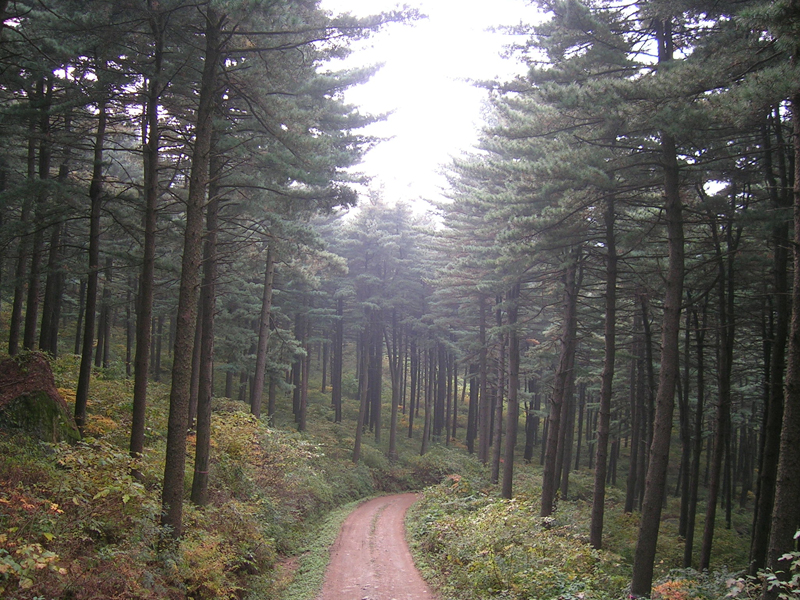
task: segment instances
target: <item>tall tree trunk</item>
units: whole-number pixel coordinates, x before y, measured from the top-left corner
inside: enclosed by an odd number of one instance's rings
[[[477,366],[473,364],[468,367],[468,385],[466,380],[464,385],[469,387],[469,401],[467,422],[466,441],[467,448],[469,453],[473,454],[475,450],[474,443],[477,436],[477,414],[478,390],[476,374],[477,370]]]
[[[575,378],[573,369],[572,376],[567,380],[568,387],[565,397],[566,401],[562,404],[562,412],[561,425],[562,431],[559,436],[559,445],[557,451],[556,478],[560,492],[560,497],[566,499],[568,495],[569,476],[571,463],[571,454],[574,437],[575,417]]]
[[[427,350],[426,369],[424,399],[424,420],[421,449],[420,454],[424,455],[427,451],[429,447],[432,423],[432,402],[433,392],[432,387],[434,371],[434,355],[432,349]]]
[[[142,265],[139,277],[139,288],[136,300],[136,345],[134,357],[134,383],[131,434],[129,448],[131,456],[138,457],[143,451],[146,416],[146,399],[150,366],[149,362],[152,340],[152,324],[155,271],[156,229],[157,225],[159,157],[160,135],[158,124],[158,107],[162,90],[161,73],[163,63],[164,31],[163,15],[157,10],[157,0],[148,0],[149,20],[150,29],[153,36],[153,70],[149,78],[143,117],[143,161],[145,210],[143,220]]]
[[[250,402],[251,412],[256,418],[260,418],[267,356],[270,333],[270,323],[274,278],[275,253],[271,243],[267,249],[264,284],[261,309],[259,320],[259,330],[254,379]]]
[[[134,280],[130,276],[126,292],[126,314],[125,318],[126,340],[126,354],[125,359],[126,373],[126,377],[129,378],[133,375],[133,362],[134,340],[135,331],[132,306],[133,304],[133,296]]]
[[[215,126],[212,133],[211,156],[209,160],[209,181],[208,192],[209,198],[206,209],[206,235],[203,260],[203,278],[200,294],[200,305],[199,313],[202,317],[200,348],[199,380],[197,402],[196,438],[195,461],[191,494],[191,501],[199,506],[207,506],[209,499],[208,489],[211,442],[211,407],[213,395],[214,333],[216,303],[218,216],[221,204],[219,179],[222,175],[223,166],[218,143],[220,133]],[[217,114],[219,111],[221,101],[218,97]]]
[[[507,309],[509,332],[509,386],[507,408],[506,434],[501,497],[511,499],[512,495],[514,458],[519,418],[519,405],[518,398],[519,384],[520,350],[519,337],[517,329],[518,305],[521,285],[518,281],[512,288],[508,296],[508,311]]]
[[[699,318],[695,307],[692,312],[695,332],[697,360],[697,402],[695,412],[695,416],[689,496],[683,566],[687,568],[691,567],[692,561],[693,546],[700,476],[700,460],[703,444],[705,388],[705,363],[704,344],[707,321],[707,312],[708,300],[706,299],[703,304],[702,317],[702,323]]]
[[[19,339],[22,329],[23,315],[22,317],[25,292],[25,282],[31,242],[29,229],[34,202],[32,194],[26,194],[22,204],[19,221],[21,226],[14,281],[14,291],[9,329],[8,354],[14,357],[19,351]],[[32,189],[36,178],[36,139],[35,132],[37,124],[35,119],[31,118],[28,129],[27,168],[27,179]],[[31,110],[35,114],[36,95],[35,89],[31,94],[29,102]]]
[[[49,256],[42,314],[41,332],[39,345],[40,349],[50,353],[55,358],[58,354],[59,324],[61,313],[65,275],[63,264],[63,240],[66,235],[66,225],[60,218],[52,227]],[[72,155],[67,145],[60,165],[57,179],[59,188],[57,200],[63,200],[62,188],[67,184],[69,172],[69,162]],[[71,130],[71,115],[69,111],[65,117],[64,130],[67,135]]]
[[[359,357],[359,376],[360,380],[359,391],[359,409],[352,461],[356,464],[360,461],[362,440],[363,434],[365,428],[368,399],[367,379],[368,363],[367,340],[371,337],[367,328],[362,334],[361,347],[361,351]]]
[[[615,197],[610,193],[606,200],[606,210],[604,215],[606,239],[606,291],[604,335],[605,340],[604,353],[604,364],[601,379],[600,401],[598,409],[599,415],[597,428],[595,469],[590,531],[590,543],[594,549],[602,548],[602,538],[605,502],[605,484],[607,464],[607,451],[610,429],[611,403],[613,392],[613,380],[616,352],[616,302],[617,266],[615,223]]]
[[[36,332],[40,299],[41,275],[41,264],[44,247],[44,237],[46,216],[48,200],[48,181],[50,177],[51,156],[50,111],[53,90],[52,77],[43,75],[37,82],[37,92],[39,115],[39,142],[38,165],[39,188],[36,193],[35,226],[32,245],[23,339],[23,348],[30,350],[34,350],[36,342]]]
[[[632,355],[630,365],[630,385],[629,389],[630,403],[631,437],[630,464],[626,485],[626,496],[624,512],[629,514],[633,512],[637,499],[639,463],[642,459],[640,452],[641,447],[640,438],[642,434],[641,420],[640,396],[638,392],[641,387],[642,370],[640,367],[642,363],[641,324],[640,316],[638,312],[634,314],[633,327],[633,336]]]
[[[92,177],[89,188],[90,210],[90,224],[87,286],[82,350],[75,402],[75,421],[81,431],[86,421],[86,413],[92,365],[92,348],[94,340],[95,318],[98,291],[100,231],[100,223],[103,188],[103,161],[107,116],[107,97],[102,92],[97,103],[98,117],[94,143]],[[97,58],[99,73],[105,72],[105,65]]]
[[[412,439],[415,413],[418,411],[418,397],[420,362],[419,357],[419,351],[416,345],[416,340],[412,339],[410,343],[410,395],[408,415],[409,420],[408,433],[408,438]]]
[[[303,432],[307,431],[307,406],[309,383],[311,360],[310,341],[311,333],[311,322],[310,313],[305,313],[303,320],[304,325],[303,338],[303,345],[305,352],[301,362],[300,399],[298,426],[298,431]]]
[[[485,466],[489,459],[490,422],[491,418],[490,411],[491,404],[488,393],[488,369],[486,329],[487,312],[485,298],[481,296],[479,300],[479,369],[478,373],[479,381],[479,413],[478,417],[479,425],[478,439],[479,443],[478,458]]]
[[[85,301],[87,282],[82,278],[79,283],[79,294],[75,332],[74,349],[73,354],[77,355],[81,353],[82,343],[83,320],[85,309]]]
[[[679,471],[678,492],[681,498],[678,536],[685,539],[687,526],[690,480],[692,440],[691,429],[691,417],[689,404],[690,386],[691,342],[691,313],[687,310],[685,314],[684,347],[683,374],[678,390],[680,439],[681,443],[681,455]],[[687,308],[691,306],[691,294],[687,292],[686,299]]]
[[[794,536],[800,522],[800,504],[797,500],[800,496],[800,269],[795,268],[793,278],[791,327],[789,337],[783,417],[781,432],[779,457],[770,535],[767,556],[767,568],[780,573],[781,579],[788,579],[791,572],[791,551],[795,546]],[[794,170],[794,239],[800,239],[800,91],[792,95]],[[778,597],[779,590],[774,586],[764,586],[763,600],[773,600]],[[800,245],[794,243],[792,250],[795,266],[800,265]],[[797,9],[797,1],[792,4]],[[793,56],[793,62],[798,62]]]
[[[675,140],[670,134],[662,133],[661,140],[664,174],[665,216],[668,234],[668,268],[665,281],[665,294],[662,333],[661,365],[655,411],[653,433],[637,545],[635,553],[631,586],[631,594],[638,596],[649,596],[651,591],[657,540],[664,497],[673,419],[675,390],[680,366],[679,336],[684,270],[684,239],[678,163]],[[659,23],[659,62],[669,61],[673,55],[671,25],[667,20]]]
[[[579,471],[580,469],[584,420],[584,413],[586,402],[586,385],[582,383],[579,387],[579,394],[577,408],[578,408],[577,431],[576,453],[575,457],[574,470]]]
[[[174,539],[182,535],[182,516],[186,450],[186,435],[191,377],[191,358],[197,307],[198,274],[202,245],[203,211],[208,181],[213,117],[216,94],[217,73],[220,55],[220,34],[224,18],[209,6],[206,16],[206,50],[199,99],[193,156],[186,210],[186,222],[174,348],[164,478],[162,493],[162,525],[169,527]]]
[[[501,303],[502,305],[502,295],[498,295],[496,299],[496,324],[498,331],[502,331],[498,336],[498,352],[496,393],[494,410],[492,446],[491,482],[495,484],[499,482],[500,463],[502,451],[502,421],[505,384],[505,371],[506,337],[502,330],[503,321]]]
[[[400,375],[400,363],[396,343],[390,344],[388,333],[384,329],[384,335],[388,358],[392,391],[391,410],[388,453],[387,455],[390,461],[394,461],[398,459],[397,442],[397,427],[401,388]],[[397,334],[397,320],[396,311],[393,311],[393,316],[392,320],[393,328],[393,339]]]
[[[445,349],[443,342],[437,342],[436,377],[436,389],[433,420],[433,435],[437,440],[441,437],[446,420],[445,411],[446,393],[447,389],[446,382],[446,363],[447,359]]]
[[[337,300],[337,310],[336,314],[337,318],[334,325],[334,336],[332,348],[331,387],[331,399],[335,412],[334,423],[342,423],[342,381],[344,338],[344,324],[343,320],[344,312],[344,299],[340,296]]]
[[[39,349],[50,354],[55,358],[58,353],[58,334],[63,282],[63,271],[61,263],[62,249],[62,234],[64,226],[63,222],[59,221],[53,224],[51,231],[46,282],[42,310],[42,317],[40,330]]]
[[[370,328],[371,334],[369,345],[369,351],[370,355],[368,385],[370,400],[370,422],[374,430],[374,439],[377,444],[381,443],[382,420],[381,410],[382,406],[382,396],[383,350],[383,315],[381,311],[375,310],[370,314],[373,321]]]
[[[780,443],[780,434],[783,417],[785,359],[790,319],[789,286],[789,224],[782,219],[772,233],[774,284],[773,292],[775,316],[774,338],[767,349],[769,353],[768,384],[762,424],[756,496],[750,549],[749,574],[754,576],[766,566],[766,556],[769,539]],[[787,193],[788,183],[783,149],[785,145],[781,131],[781,118],[776,107],[773,120],[780,162],[780,190],[771,169],[771,153],[769,149],[769,135],[765,131],[765,165],[767,183],[773,207],[780,212],[791,206],[791,196]]]
[[[727,221],[724,225],[727,238],[727,262],[723,255],[715,218],[712,224],[712,233],[714,238],[718,268],[719,332],[720,345],[718,373],[718,382],[719,390],[716,419],[715,434],[707,508],[699,565],[700,571],[709,570],[719,490],[722,479],[722,462],[728,447],[730,434],[731,388],[731,379],[733,364],[733,350],[735,326],[733,313],[734,303],[733,260],[737,245],[733,237],[733,213],[736,201],[734,185]]]
[[[561,431],[561,409],[568,391],[568,383],[572,375],[576,342],[577,320],[577,305],[579,286],[577,275],[581,252],[581,248],[573,248],[564,276],[563,327],[559,362],[555,375],[555,381],[550,406],[550,412],[547,422],[548,431],[545,452],[540,516],[545,517],[551,515],[554,509],[555,493],[557,488],[556,469],[559,435]]]
[[[95,366],[98,367],[108,368],[110,355],[111,309],[111,285],[113,281],[113,258],[109,256],[106,260],[104,271],[103,290],[101,300],[101,306],[100,317],[98,321],[97,346],[95,360]]]

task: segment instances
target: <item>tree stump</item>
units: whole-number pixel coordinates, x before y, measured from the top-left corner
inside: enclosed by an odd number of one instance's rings
[[[45,357],[38,353],[30,353],[21,357],[9,358],[0,361],[0,428],[10,428],[21,429],[42,440],[50,442],[67,441],[74,442],[80,439],[80,433],[67,407],[66,403],[56,389],[53,374]]]

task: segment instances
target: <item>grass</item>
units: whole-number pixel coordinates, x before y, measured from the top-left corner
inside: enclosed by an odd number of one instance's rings
[[[296,562],[291,582],[281,594],[281,600],[308,600],[316,597],[323,584],[325,572],[330,558],[330,549],[337,537],[344,521],[363,500],[359,500],[336,508],[327,514],[320,525],[313,528],[313,535]]]

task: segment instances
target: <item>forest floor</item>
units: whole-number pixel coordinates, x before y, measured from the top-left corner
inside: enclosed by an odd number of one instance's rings
[[[331,551],[331,559],[318,600],[407,600],[436,599],[435,595],[421,577],[414,564],[406,542],[404,518],[407,510],[418,498],[417,494],[407,493],[376,498],[362,504],[347,518]]]

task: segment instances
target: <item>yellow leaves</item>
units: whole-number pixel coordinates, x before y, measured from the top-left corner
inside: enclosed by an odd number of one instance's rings
[[[100,415],[90,415],[84,428],[84,434],[89,436],[98,437],[102,437],[118,429],[120,424],[108,417]]]
[[[660,600],[690,600],[689,592],[686,590],[689,582],[686,580],[671,580],[658,585],[653,588],[653,598]]]

